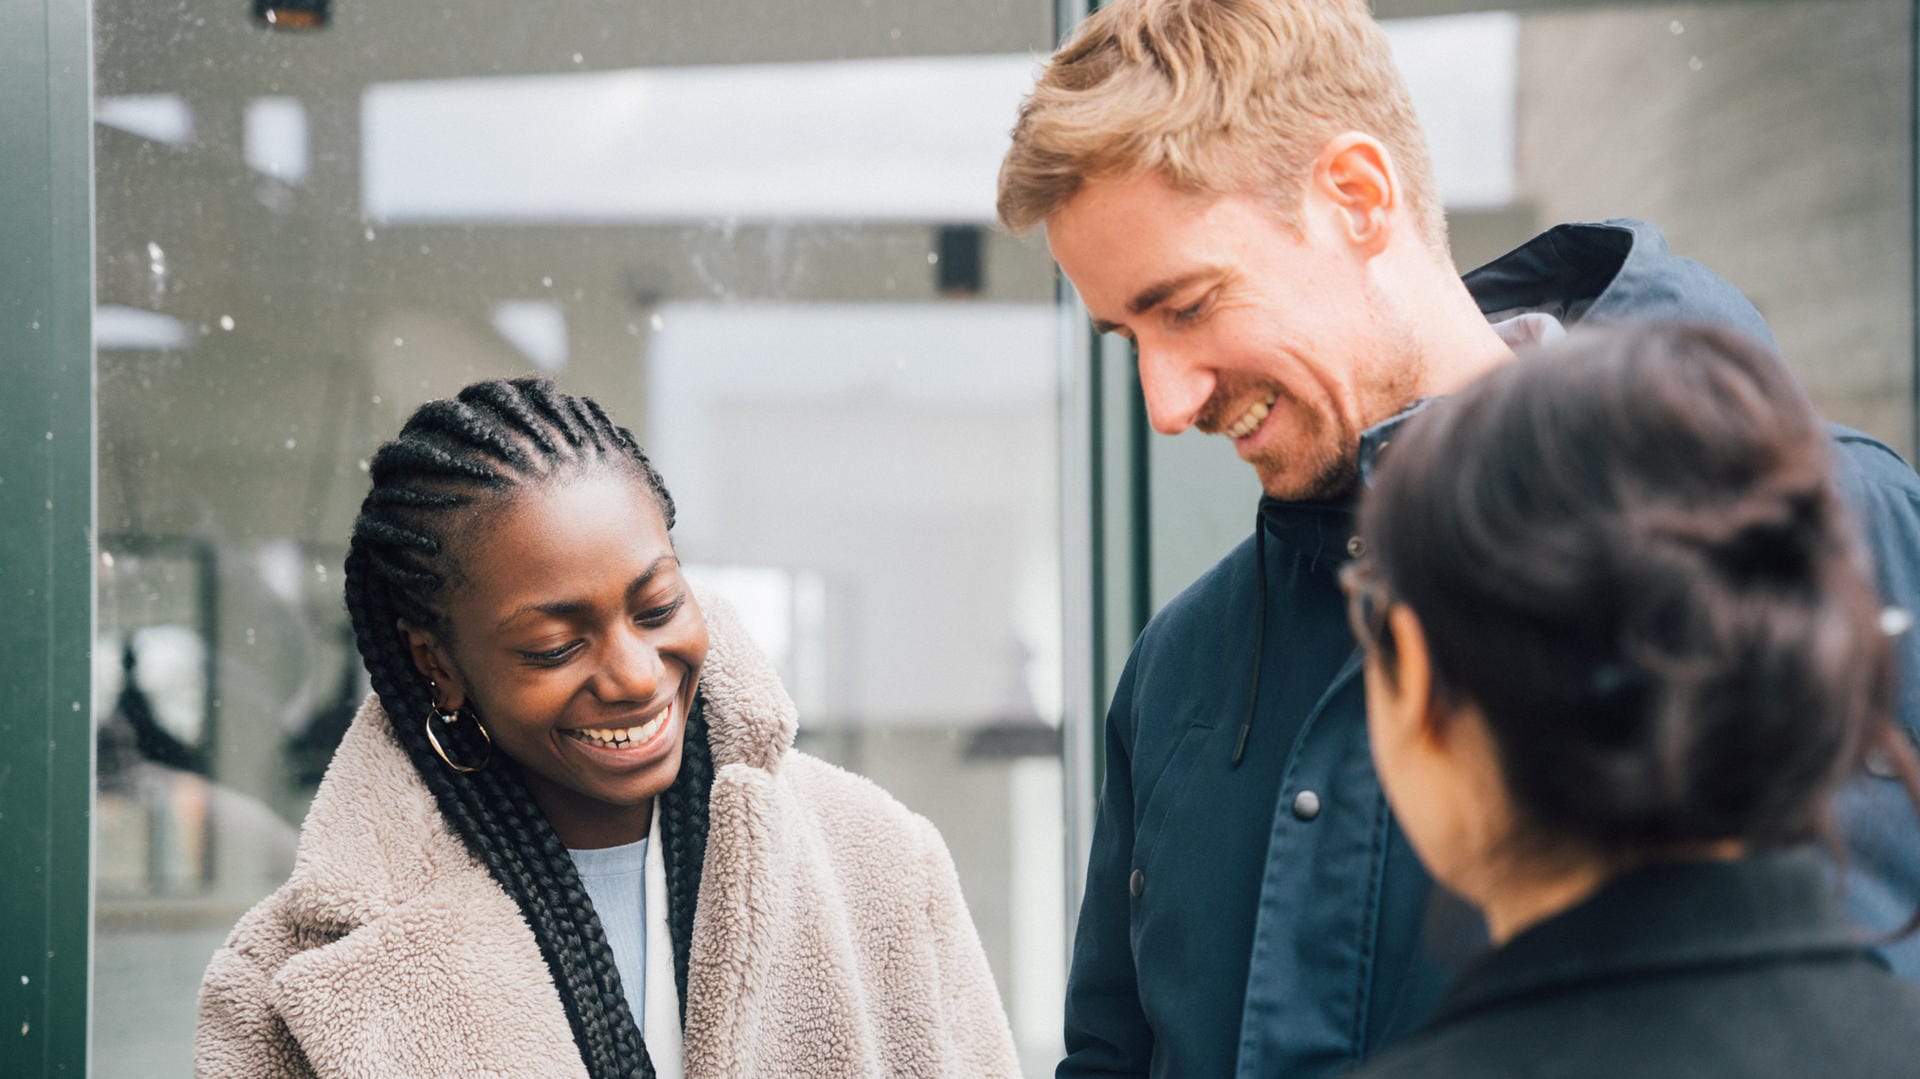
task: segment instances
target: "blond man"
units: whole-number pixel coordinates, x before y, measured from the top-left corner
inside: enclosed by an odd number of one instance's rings
[[[1132,340],[1151,426],[1167,435],[1193,428],[1229,439],[1264,487],[1252,535],[1157,615],[1138,639],[1106,721],[1107,765],[1069,983],[1062,1075],[1309,1078],[1341,1072],[1420,1024],[1436,1005],[1472,936],[1439,900],[1387,810],[1368,754],[1358,660],[1334,574],[1353,554],[1353,504],[1372,460],[1419,401],[1447,393],[1573,323],[1662,318],[1720,322],[1771,340],[1755,309],[1722,279],[1669,251],[1653,227],[1630,221],[1560,226],[1462,280],[1454,271],[1425,144],[1382,32],[1361,0],[1121,0],[1087,19],[1050,61],[1020,113],[1000,175],[999,214],[1015,232],[1039,228],[1100,329]],[[1850,431],[1840,438],[1842,480],[1863,511],[1892,598],[1920,595],[1920,484],[1889,449]],[[1856,828],[1857,863],[1887,870],[1861,897],[1892,896],[1881,923],[1914,901],[1915,857],[1879,858]],[[1912,728],[1917,694],[1908,694],[1901,721]]]

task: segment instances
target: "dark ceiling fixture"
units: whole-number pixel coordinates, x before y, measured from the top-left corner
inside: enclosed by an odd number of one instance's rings
[[[253,13],[256,20],[263,25],[272,29],[301,31],[322,29],[330,23],[330,0],[254,0]]]

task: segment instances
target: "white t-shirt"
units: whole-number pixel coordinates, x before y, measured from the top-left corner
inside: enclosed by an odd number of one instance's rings
[[[612,848],[569,851],[606,934],[628,1004],[645,1041],[648,1054],[659,1079],[684,1079],[683,1044],[668,922],[664,864],[659,835],[659,815],[656,806],[649,838]]]

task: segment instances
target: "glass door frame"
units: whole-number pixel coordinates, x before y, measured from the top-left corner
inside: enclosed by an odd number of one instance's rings
[[[0,3],[0,41],[8,42],[0,80],[0,203],[0,375],[0,596],[8,616],[0,622],[0,744],[0,851],[0,1051],[20,1075],[85,1075],[89,1037],[93,754],[90,657],[93,619],[94,499],[91,22],[88,0],[5,0]]]

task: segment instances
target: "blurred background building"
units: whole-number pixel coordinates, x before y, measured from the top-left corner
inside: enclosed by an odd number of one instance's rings
[[[993,177],[1019,98],[1059,34],[1085,11],[1075,0],[708,0],[331,4],[324,26],[294,31],[307,0],[267,23],[238,0],[94,0],[92,14],[95,489],[91,703],[51,728],[98,746],[93,815],[90,1065],[95,1076],[188,1075],[196,989],[206,960],[240,913],[285,878],[300,819],[344,725],[366,690],[340,600],[340,566],[370,452],[417,404],[478,378],[544,371],[636,428],[681,504],[677,543],[695,581],[734,602],[801,706],[801,747],[866,774],[937,824],[948,840],[1031,1075],[1049,1075],[1060,1050],[1060,1000],[1097,775],[1098,715],[1141,621],[1252,528],[1252,475],[1218,439],[1147,437],[1124,343],[1093,338],[1038,241],[1011,239],[992,226]],[[1749,0],[1689,5],[1378,0],[1431,138],[1461,267],[1478,265],[1558,220],[1640,215],[1752,296],[1824,410],[1912,455],[1915,439],[1913,4],[1879,0]],[[13,566],[8,587],[33,587],[38,568]],[[52,18],[74,0],[26,0]]]

